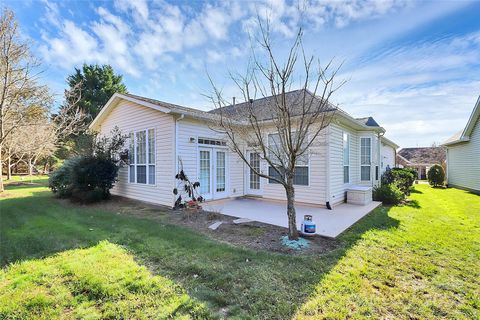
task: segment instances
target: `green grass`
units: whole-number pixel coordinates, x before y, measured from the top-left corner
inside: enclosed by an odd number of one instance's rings
[[[0,270],[0,318],[29,319],[86,319],[134,319],[163,319],[167,318],[188,319],[203,319],[209,317],[206,308],[189,297],[184,290],[170,280],[157,276],[152,276],[146,268],[139,266],[129,254],[119,246],[105,241],[89,249],[68,250],[52,257],[13,264],[4,270]]]
[[[56,200],[44,186],[20,186],[7,187],[8,198],[0,199],[0,264],[5,265],[17,261],[46,257],[68,249],[94,246],[103,240],[123,246],[157,275],[167,278],[185,288],[191,297],[206,304],[210,311],[240,319],[286,319],[294,317],[320,319],[369,318],[456,318],[479,318],[480,240],[480,197],[467,192],[453,189],[433,189],[426,185],[416,185],[417,191],[411,195],[415,202],[410,206],[377,209],[340,237],[341,246],[329,254],[306,256],[291,256],[244,249],[217,242],[190,230],[156,221],[92,209],[85,206],[71,206]]]

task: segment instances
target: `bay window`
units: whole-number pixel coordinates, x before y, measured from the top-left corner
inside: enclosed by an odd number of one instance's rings
[[[361,181],[370,181],[371,179],[371,138],[367,138],[363,137],[362,139],[361,137],[361,143],[360,148],[361,146]]]
[[[131,183],[155,185],[155,140],[154,129],[148,129],[135,132],[129,134],[129,182]]]

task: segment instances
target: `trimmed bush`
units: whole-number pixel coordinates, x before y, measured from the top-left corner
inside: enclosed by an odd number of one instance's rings
[[[415,169],[407,168],[393,168],[393,169],[385,171],[381,178],[381,185],[388,185],[395,184],[405,195],[409,195],[412,187],[415,181],[416,173]]]
[[[378,201],[382,201],[383,204],[390,204],[394,205],[398,204],[403,200],[405,199],[405,194],[394,184],[384,184],[382,185],[374,188],[373,191],[373,200]]]
[[[445,178],[445,173],[443,167],[440,165],[436,164],[430,168],[427,174],[427,178],[430,185],[434,187],[443,186]]]

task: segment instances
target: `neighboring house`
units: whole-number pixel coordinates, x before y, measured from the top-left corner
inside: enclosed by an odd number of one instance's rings
[[[399,167],[404,167],[413,168],[417,170],[417,178],[423,180],[427,179],[427,173],[430,168],[435,164],[445,165],[446,151],[444,147],[416,147],[414,148],[403,148],[397,152],[397,163]]]
[[[456,187],[465,189],[480,193],[480,97],[479,97],[465,128],[447,140],[443,144],[447,149],[447,180],[448,186]]]
[[[285,200],[285,193],[282,186],[252,173],[247,165],[233,152],[228,148],[228,144],[223,135],[214,128],[220,117],[214,111],[208,112],[176,105],[129,94],[115,93],[91,124],[90,129],[107,135],[115,126],[130,137],[128,143],[130,162],[128,166],[120,169],[118,181],[112,190],[114,194],[158,204],[172,206],[174,202],[173,189],[176,185],[175,174],[182,168],[191,181],[199,181],[201,193],[206,200],[252,195],[272,199]],[[385,129],[381,127],[371,118],[355,119],[342,110],[338,110],[324,134],[318,137],[319,142],[312,145],[307,158],[298,165],[295,178],[296,202],[307,203],[323,206],[339,204],[345,200],[346,190],[353,185],[362,185],[373,186],[378,184],[381,174],[389,167],[395,167],[395,151],[399,146],[384,137]],[[264,172],[269,171],[266,161],[262,160],[259,154],[253,153],[246,147],[245,152],[252,165],[259,168]],[[253,101],[261,112],[261,105],[268,102],[271,97]],[[288,99],[293,99],[301,92],[297,90],[287,93]],[[238,104],[230,108],[241,108],[243,104]],[[269,115],[264,113],[266,123]]]

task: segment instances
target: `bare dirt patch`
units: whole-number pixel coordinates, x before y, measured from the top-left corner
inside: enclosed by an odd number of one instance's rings
[[[295,250],[284,246],[281,242],[281,238],[287,234],[287,229],[276,226],[253,221],[245,223],[237,224],[233,223],[236,217],[225,215],[215,212],[209,212],[201,210],[173,210],[169,208],[145,203],[121,197],[114,196],[110,201],[89,205],[88,207],[112,212],[119,214],[151,219],[164,223],[186,227],[206,235],[214,239],[234,245],[259,250],[263,250],[291,254],[300,254],[325,253],[336,249],[340,244],[339,240],[318,236],[308,237],[310,247],[299,250]],[[224,222],[215,230],[212,230],[207,227],[218,221]],[[69,203],[65,200],[66,205],[74,205]]]

